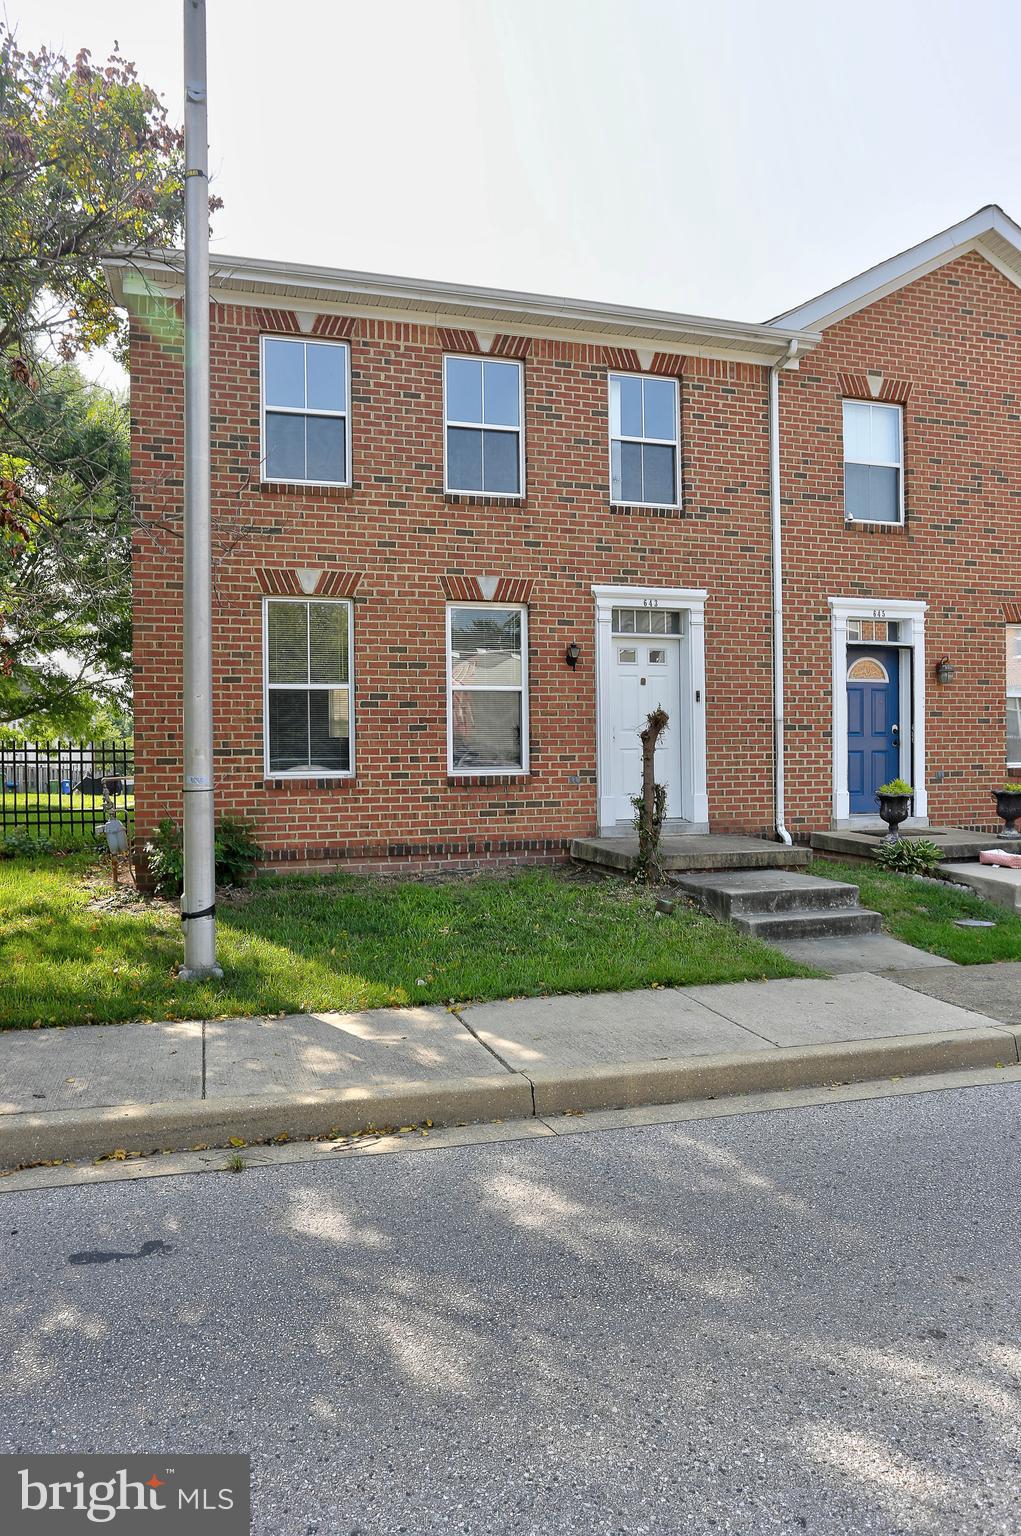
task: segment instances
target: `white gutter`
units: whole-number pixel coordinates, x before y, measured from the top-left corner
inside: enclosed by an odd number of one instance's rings
[[[331,304],[377,317],[384,315],[400,320],[432,315],[435,323],[474,327],[474,322],[518,334],[529,328],[582,332],[604,346],[624,337],[633,346],[648,340],[691,351],[716,347],[730,353],[740,352],[761,365],[772,362],[792,338],[806,352],[821,339],[814,333],[774,323],[748,323],[548,295],[231,256],[218,254],[211,260],[211,283],[215,292],[237,293],[242,304],[260,295],[275,295],[301,307]],[[125,291],[150,287],[176,296],[181,283],[181,254],[175,250],[140,253],[109,252],[102,261],[115,302],[124,304]]]
[[[782,843],[791,847],[793,840],[785,824],[785,783],[783,589],[783,572],[781,530],[781,500],[779,402],[779,372],[798,352],[798,340],[790,339],[786,356],[769,369],[768,388],[771,543],[774,752],[774,791],[775,829]]]

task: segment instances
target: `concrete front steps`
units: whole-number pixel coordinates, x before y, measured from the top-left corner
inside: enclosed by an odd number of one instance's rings
[[[730,921],[739,930],[769,942],[871,935],[882,930],[881,914],[860,906],[858,886],[790,871],[745,869],[736,871],[675,875],[672,881],[705,910],[719,918]]]
[[[679,890],[711,914],[776,947],[793,960],[830,975],[900,971],[950,965],[945,959],[913,948],[882,931],[880,914],[860,906],[857,886],[791,871],[745,869],[707,873],[686,873],[670,877]]]

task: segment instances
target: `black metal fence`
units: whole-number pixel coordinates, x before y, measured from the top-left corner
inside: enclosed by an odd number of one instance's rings
[[[63,837],[75,840],[95,837],[105,820],[104,789],[112,802],[117,816],[130,828],[134,796],[133,743],[127,739],[90,742],[37,742],[0,740],[0,836],[21,829],[35,835],[47,835],[57,843]]]

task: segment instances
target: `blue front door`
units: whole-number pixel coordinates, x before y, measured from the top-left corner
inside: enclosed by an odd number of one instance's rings
[[[880,786],[900,776],[899,651],[886,647],[855,648],[847,652],[848,756],[848,780],[851,814],[877,814],[876,792]]]

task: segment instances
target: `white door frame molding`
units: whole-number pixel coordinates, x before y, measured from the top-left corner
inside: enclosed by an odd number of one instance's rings
[[[708,831],[708,799],[707,795],[704,613],[707,590],[629,585],[593,585],[596,610],[597,780],[599,829],[604,832],[616,829],[612,798],[607,792],[610,781],[609,768],[613,749],[612,714],[609,702],[609,683],[613,661],[612,611],[614,607],[656,608],[683,610],[688,618],[680,645],[678,718],[681,770],[681,815],[694,831]]]
[[[925,782],[925,713],[926,707],[925,614],[928,606],[924,601],[832,596],[828,598],[831,616],[832,654],[832,695],[833,823],[837,829],[858,826],[865,818],[850,815],[848,780],[847,655],[847,627],[849,619],[888,619],[901,621],[900,646],[910,652],[910,670],[902,668],[901,679],[902,762],[915,792],[911,825],[928,825],[927,789]],[[904,741],[903,725],[910,718],[910,724]]]

